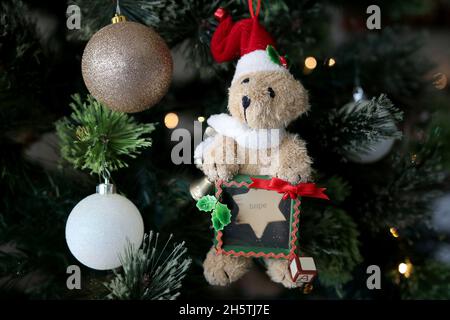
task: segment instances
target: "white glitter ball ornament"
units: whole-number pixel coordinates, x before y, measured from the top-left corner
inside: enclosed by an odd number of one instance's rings
[[[93,269],[102,270],[114,269],[121,266],[119,257],[122,255],[130,242],[135,248],[139,248],[142,242],[144,233],[144,227],[142,218],[137,208],[131,201],[124,197],[115,193],[114,188],[112,184],[102,184],[97,187],[97,193],[89,196],[85,198],[74,207],[69,216],[66,225],[66,240],[71,253],[83,264]]]

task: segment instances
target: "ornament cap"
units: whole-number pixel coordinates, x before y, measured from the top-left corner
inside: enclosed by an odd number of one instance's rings
[[[115,15],[112,19],[113,20],[111,20],[113,24],[116,23],[123,22],[127,21],[126,17],[124,15],[116,14]]]
[[[114,184],[109,183],[109,181],[105,179],[105,183],[100,183],[102,184],[97,185],[96,189],[96,193],[100,194],[101,195],[115,194],[116,193],[116,189]]]

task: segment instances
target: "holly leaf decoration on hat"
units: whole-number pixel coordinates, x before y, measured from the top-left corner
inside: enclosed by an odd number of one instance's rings
[[[287,69],[289,68],[290,63],[289,59],[287,55],[283,56],[280,55],[272,45],[268,45],[266,48],[266,51],[269,57],[272,62],[281,66],[282,66]]]

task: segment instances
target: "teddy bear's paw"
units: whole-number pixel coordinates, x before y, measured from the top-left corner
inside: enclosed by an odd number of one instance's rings
[[[298,281],[296,282],[292,281],[289,269],[289,260],[270,259],[266,259],[267,273],[273,282],[282,284],[285,288],[296,288],[300,287],[304,284]]]
[[[215,181],[219,179],[216,165],[213,163],[203,163],[203,164],[201,168],[203,172],[208,178],[211,181]]]
[[[232,179],[234,175],[238,172],[239,168],[238,165],[219,164],[213,163],[205,163],[202,168],[203,171],[210,181],[223,180],[228,181]]]
[[[283,170],[282,171],[277,173],[276,176],[278,178],[286,181],[293,185],[297,184],[303,180],[301,176],[295,173],[291,172],[287,172]]]
[[[311,173],[311,168],[308,166],[296,164],[290,164],[285,166],[280,167],[276,172],[276,177],[281,179],[287,181],[292,184],[296,184],[310,181]]]
[[[224,180],[228,181],[232,179],[238,172],[240,166],[231,164],[221,165],[217,164],[216,166],[218,178]]]
[[[217,256],[215,248],[211,248],[211,250],[209,251],[203,264],[204,270],[204,274],[205,278],[209,284],[213,285],[224,286],[228,285],[242,277],[251,267],[253,262],[250,258],[229,256],[221,254]]]

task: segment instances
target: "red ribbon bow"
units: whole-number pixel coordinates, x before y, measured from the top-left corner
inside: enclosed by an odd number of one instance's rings
[[[249,186],[249,188],[264,189],[273,191],[277,191],[279,193],[283,193],[283,200],[286,200],[289,196],[291,199],[295,199],[300,196],[303,197],[308,197],[324,199],[329,200],[329,198],[324,192],[327,188],[319,188],[313,183],[300,183],[296,185],[292,185],[286,181],[278,178],[273,178],[270,180],[261,179],[257,178],[251,178],[252,182]]]

